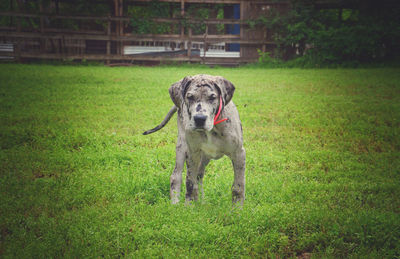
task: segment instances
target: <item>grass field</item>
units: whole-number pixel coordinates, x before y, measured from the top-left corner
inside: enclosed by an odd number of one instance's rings
[[[286,69],[175,67],[127,67],[115,68],[101,67],[0,64],[0,192],[0,258],[28,258],[66,257],[71,258],[127,257],[132,258],[238,258],[242,257],[281,258],[344,258],[400,258],[400,69],[324,69],[316,70]],[[226,158],[209,163],[204,181],[205,199],[203,204],[171,206],[169,202],[169,177],[174,167],[176,134],[176,116],[162,131],[143,137],[142,132],[158,124],[172,105],[167,90],[171,84],[187,75],[199,73],[221,75],[232,81],[237,88],[233,99],[237,106],[242,120],[247,154],[246,199],[243,209],[232,209],[230,187],[234,178],[230,161]]]

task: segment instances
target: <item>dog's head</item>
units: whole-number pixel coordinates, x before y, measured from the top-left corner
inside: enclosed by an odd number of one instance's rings
[[[211,131],[214,125],[214,118],[218,111],[220,104],[222,109],[229,103],[232,98],[235,88],[231,82],[219,76],[201,75],[197,75],[193,76],[188,76],[171,86],[169,90],[171,98],[177,107],[187,112],[187,117],[186,130],[202,130]]]

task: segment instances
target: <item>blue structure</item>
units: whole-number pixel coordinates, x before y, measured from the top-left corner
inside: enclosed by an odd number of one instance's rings
[[[227,32],[228,30],[228,34],[239,35],[240,35],[240,25],[238,24],[230,24],[232,25],[228,25]],[[236,19],[240,19],[240,4],[237,4],[233,5],[233,18]],[[227,44],[227,51],[232,51],[239,52],[240,50],[240,44],[236,43],[232,44]]]

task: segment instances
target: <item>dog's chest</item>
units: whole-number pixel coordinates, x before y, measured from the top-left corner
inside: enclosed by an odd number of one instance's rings
[[[203,140],[200,145],[200,149],[209,157],[213,159],[217,159],[223,156],[222,150],[221,149],[220,142],[221,140],[215,137],[211,134],[207,134],[205,138]]]

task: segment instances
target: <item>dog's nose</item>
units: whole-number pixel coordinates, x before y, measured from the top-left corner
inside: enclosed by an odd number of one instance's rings
[[[203,127],[205,124],[205,120],[206,122],[207,117],[208,116],[204,115],[199,114],[201,115],[196,115],[195,114],[194,119],[196,126],[197,127]]]

